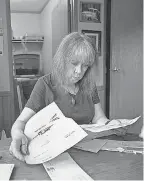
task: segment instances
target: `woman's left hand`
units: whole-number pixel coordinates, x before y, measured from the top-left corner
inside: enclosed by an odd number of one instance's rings
[[[126,134],[128,129],[128,126],[119,128],[115,129],[112,129],[113,134],[117,135],[118,136],[122,136]]]

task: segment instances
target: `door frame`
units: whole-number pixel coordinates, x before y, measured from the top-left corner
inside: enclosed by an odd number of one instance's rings
[[[105,110],[107,118],[109,118],[110,114],[110,60],[111,44],[111,0],[107,0],[106,11],[106,75],[105,73],[106,77],[106,88],[105,95],[106,93],[105,98]]]

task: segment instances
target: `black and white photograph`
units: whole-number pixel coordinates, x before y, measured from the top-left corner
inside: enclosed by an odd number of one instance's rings
[[[85,180],[89,181],[112,180],[143,180],[144,132],[143,117],[144,113],[143,104],[143,12],[143,0],[0,0],[0,181],[45,181],[49,180],[56,181],[78,181]]]
[[[84,22],[97,23],[101,23],[101,3],[89,2],[90,1],[84,2],[81,1],[80,4],[80,12],[79,16],[80,18],[80,22]]]
[[[82,34],[83,33],[92,39],[92,42],[99,56],[101,56],[101,31],[86,30],[82,30]]]

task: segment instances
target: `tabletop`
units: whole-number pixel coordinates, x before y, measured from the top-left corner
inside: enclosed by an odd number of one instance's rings
[[[143,180],[143,155],[141,154],[125,153],[116,152],[104,151],[100,150],[97,154],[80,150],[74,148],[70,148],[68,152],[74,160],[87,174],[91,176],[92,179],[97,180]],[[15,164],[10,180],[50,180],[50,178],[46,172],[42,164],[40,165],[29,165],[20,161],[16,159],[11,155],[9,153],[9,148],[11,141],[11,139],[7,139],[5,140],[1,140],[0,143],[0,154],[2,155],[2,159],[0,159],[0,164],[4,163]]]

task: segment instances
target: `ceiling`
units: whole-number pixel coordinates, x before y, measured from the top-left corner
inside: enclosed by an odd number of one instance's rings
[[[10,6],[11,12],[20,13],[40,13],[46,5],[47,4],[49,0],[10,0]]]

